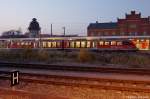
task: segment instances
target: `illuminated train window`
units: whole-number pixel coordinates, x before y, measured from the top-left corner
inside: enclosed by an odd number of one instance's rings
[[[73,48],[75,47],[75,42],[71,41],[73,42],[70,42],[70,47]]]
[[[100,41],[99,44],[100,45],[104,45],[104,41]]]
[[[117,44],[118,46],[123,45],[122,42],[117,42]]]
[[[61,43],[59,42],[57,42],[57,47],[60,48],[61,47]]]
[[[116,41],[111,41],[111,45],[116,45]]]
[[[71,47],[70,46],[70,42],[68,41],[66,42],[65,43],[67,48]]]
[[[76,41],[76,48],[80,48],[80,41]]]
[[[43,46],[44,48],[47,47],[46,42],[43,42]]]
[[[51,42],[48,42],[48,48],[51,48],[52,45]]]
[[[57,43],[56,42],[52,42],[52,48],[56,48],[57,47]]]
[[[105,45],[109,45],[109,42],[105,42]]]
[[[24,42],[22,42],[21,45],[24,45]]]
[[[89,41],[87,41],[87,48],[90,48],[91,46],[91,42]]]
[[[86,47],[86,43],[87,42],[83,41],[81,43],[81,48],[85,48]]]

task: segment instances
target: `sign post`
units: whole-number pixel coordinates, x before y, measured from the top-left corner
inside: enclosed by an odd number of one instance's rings
[[[19,71],[15,71],[11,72],[11,86],[14,86],[19,84]]]

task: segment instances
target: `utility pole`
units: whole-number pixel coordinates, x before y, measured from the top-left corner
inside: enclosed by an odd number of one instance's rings
[[[66,34],[66,27],[63,27],[64,33],[64,37]]]
[[[53,36],[53,24],[51,24],[51,36]]]

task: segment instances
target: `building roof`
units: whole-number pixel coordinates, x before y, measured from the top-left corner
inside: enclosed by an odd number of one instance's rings
[[[88,27],[88,29],[113,29],[118,27],[116,26],[118,26],[116,22],[111,22],[109,23],[91,23]]]

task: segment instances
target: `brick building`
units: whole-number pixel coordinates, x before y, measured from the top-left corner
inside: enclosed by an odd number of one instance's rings
[[[124,19],[120,19],[118,18],[117,22],[102,23],[96,22],[97,23],[92,23],[88,26],[87,31],[87,35],[90,36],[143,36],[150,35],[150,16],[148,17],[143,18],[141,17],[141,13],[138,13],[138,15],[135,11],[131,11],[131,13],[130,14],[126,14],[126,18]]]

